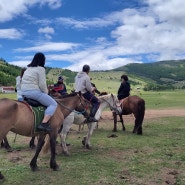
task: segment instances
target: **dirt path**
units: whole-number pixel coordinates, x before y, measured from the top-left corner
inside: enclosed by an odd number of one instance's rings
[[[184,117],[185,115],[185,109],[163,109],[161,110],[146,110],[145,113],[145,119],[159,118],[162,117],[173,117],[171,116]],[[102,117],[105,119],[109,119],[112,118],[112,113],[109,111],[105,111],[102,113]],[[133,118],[133,116],[131,115],[124,115],[124,116],[126,119]]]

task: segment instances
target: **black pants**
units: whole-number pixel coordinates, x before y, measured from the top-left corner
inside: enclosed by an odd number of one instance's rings
[[[89,101],[91,102],[92,106],[91,112],[90,115],[92,117],[94,117],[99,107],[100,103],[97,97],[91,93],[89,92],[87,92],[83,94],[83,97]]]

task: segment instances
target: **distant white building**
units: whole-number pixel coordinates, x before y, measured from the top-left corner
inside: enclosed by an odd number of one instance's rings
[[[0,93],[15,93],[15,88],[12,86],[1,86],[0,89]]]

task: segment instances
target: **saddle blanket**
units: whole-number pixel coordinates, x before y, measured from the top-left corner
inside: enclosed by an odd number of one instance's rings
[[[30,106],[34,115],[34,132],[37,132],[37,127],[42,121],[44,116],[44,112],[46,108],[42,106],[34,107],[35,106]]]

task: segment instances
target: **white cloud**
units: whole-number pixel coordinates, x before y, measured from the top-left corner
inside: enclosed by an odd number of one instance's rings
[[[52,39],[51,35],[55,33],[54,29],[52,27],[46,26],[48,27],[41,28],[37,31],[40,33],[44,33],[45,37],[50,40]]]
[[[14,65],[21,67],[27,67],[27,65],[32,61],[22,60],[20,61],[15,61],[9,62],[9,64]]]
[[[48,26],[47,27],[41,28],[37,31],[40,33],[45,33],[50,34],[54,34],[55,30],[54,32],[54,29]]]
[[[10,0],[1,0],[0,3],[0,22],[4,22],[12,19],[16,16],[18,15],[25,14],[28,10],[28,8],[32,6],[37,4],[41,6],[45,5],[45,4],[49,6],[51,9],[55,9],[60,7],[61,5],[61,0],[29,0],[31,1],[25,0],[18,0],[14,1]]]
[[[3,39],[18,39],[22,38],[24,34],[23,31],[20,31],[14,28],[9,28],[11,29],[0,29],[0,38]]]
[[[36,52],[40,51],[41,52],[48,52],[55,51],[53,52],[59,51],[63,51],[72,49],[78,46],[78,44],[71,43],[57,42],[59,43],[53,42],[55,43],[49,42],[45,42],[47,43],[40,44],[36,46],[25,48],[18,48],[14,50],[17,52],[32,52],[32,51]]]
[[[99,18],[95,18],[83,20],[76,20],[72,18],[60,17],[59,19],[58,17],[56,21],[61,24],[65,26],[72,26],[73,28],[84,29],[88,29],[94,27],[106,27],[111,25],[115,25],[114,20],[105,19]]]
[[[185,1],[181,0],[163,0],[162,2],[159,0],[147,0],[147,1],[149,4],[149,10],[152,10],[158,17],[160,21],[166,21],[172,24],[174,24],[180,26],[181,26],[182,22],[184,25],[185,21],[184,19],[185,13],[184,9],[185,5]]]
[[[60,7],[61,7],[62,3],[61,0],[38,0],[38,3],[42,4],[45,5],[43,4],[48,4],[48,6],[52,9],[56,9]]]

